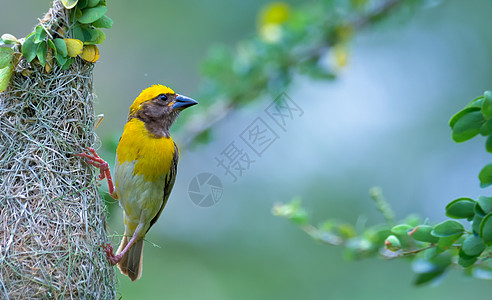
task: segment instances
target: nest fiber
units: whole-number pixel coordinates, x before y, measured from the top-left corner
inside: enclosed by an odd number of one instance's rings
[[[77,58],[68,71],[55,66],[47,75],[41,66],[21,61],[18,65],[7,90],[0,94],[0,299],[115,299],[115,278],[113,269],[108,263],[100,247],[107,239],[105,227],[105,210],[95,184],[94,170],[72,154],[84,151],[82,147],[93,145],[95,141],[92,84],[93,65]],[[53,30],[63,24],[67,25],[67,13],[59,1],[55,1],[51,10],[42,22],[44,27]]]

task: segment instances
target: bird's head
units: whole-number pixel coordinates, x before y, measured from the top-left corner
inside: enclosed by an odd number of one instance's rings
[[[197,104],[198,102],[188,97],[177,94],[171,89],[162,85],[154,85],[142,91],[140,95],[136,98],[130,108],[129,115],[129,119],[137,118],[143,121],[150,133],[158,137],[167,136],[169,137],[169,129],[182,110],[186,108]]]

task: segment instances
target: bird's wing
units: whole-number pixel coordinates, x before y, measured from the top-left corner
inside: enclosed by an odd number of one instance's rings
[[[174,147],[175,149],[170,169],[165,178],[164,191],[163,200],[160,208],[159,211],[153,219],[151,220],[149,228],[147,229],[147,233],[148,231],[158,219],[160,216],[166,204],[172,190],[175,180],[177,171],[177,167],[179,156],[179,152],[177,147],[175,143],[174,142]]]

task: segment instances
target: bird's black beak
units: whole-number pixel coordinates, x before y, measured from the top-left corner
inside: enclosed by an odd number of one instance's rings
[[[177,95],[176,99],[175,97],[175,102],[172,107],[173,110],[182,110],[188,107],[198,104],[199,103],[195,100],[191,98],[181,95]]]

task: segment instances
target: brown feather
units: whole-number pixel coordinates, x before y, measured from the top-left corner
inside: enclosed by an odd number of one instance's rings
[[[127,275],[132,281],[134,281],[140,278],[142,273],[143,253],[143,239],[141,240],[137,240],[129,249],[118,263],[118,267],[123,275]],[[119,253],[127,246],[128,240],[125,235],[121,243],[117,253]]]

